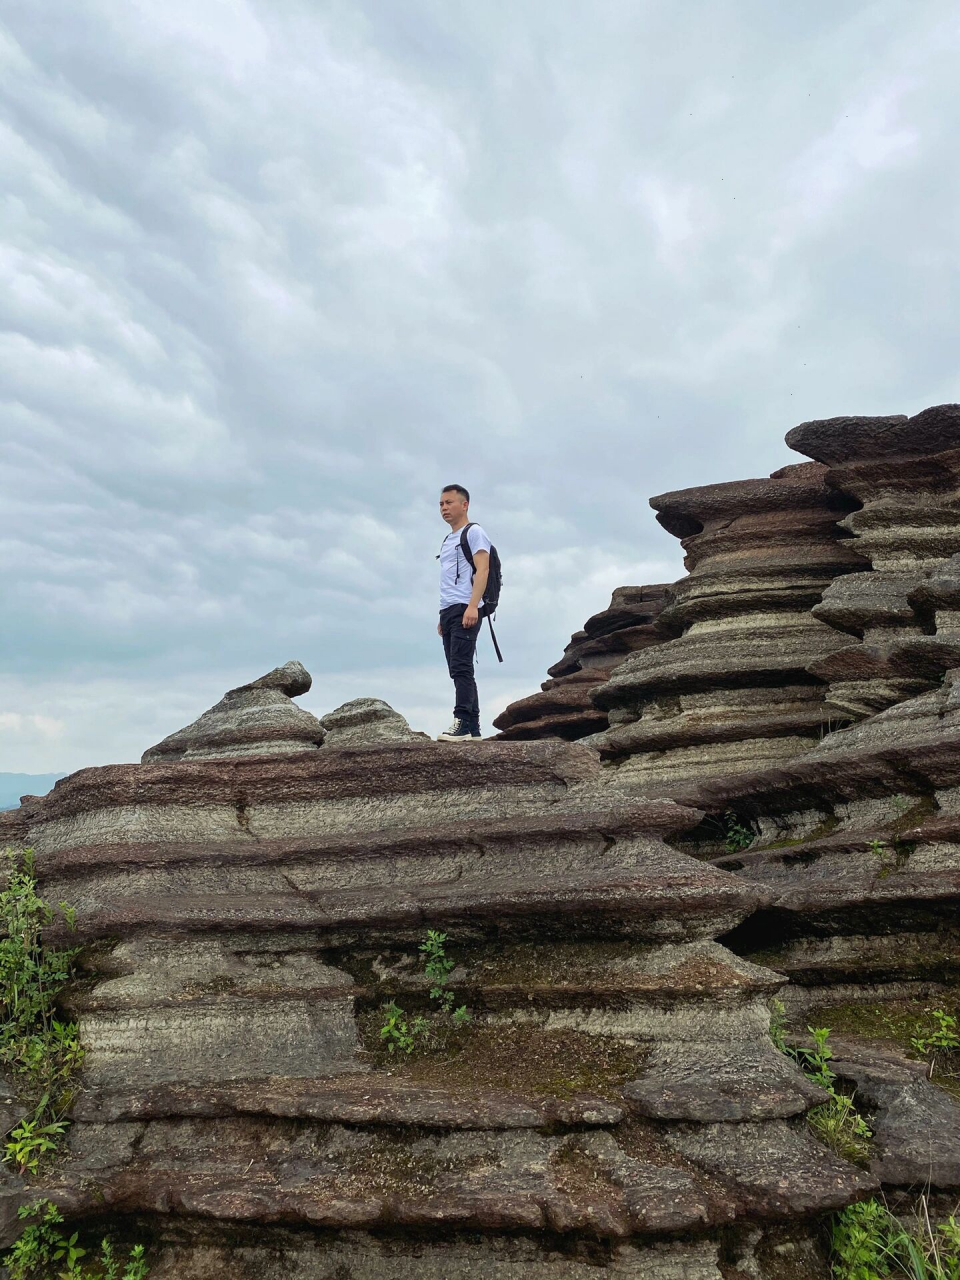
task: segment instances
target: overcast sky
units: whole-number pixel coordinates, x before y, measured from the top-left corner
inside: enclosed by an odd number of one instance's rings
[[[762,474],[793,460],[781,437],[800,420],[853,412],[910,412],[959,397],[960,105],[957,84],[960,14],[955,1],[760,0],[343,0],[70,0],[51,9],[32,0],[0,0],[0,769],[38,772],[132,759],[240,683],[295,657],[315,675],[304,704],[319,714],[354,696],[380,695],[428,731],[445,727],[453,700],[435,634],[439,487],[454,479],[474,491],[472,511],[502,550],[505,584],[498,632],[507,661],[499,670],[485,635],[479,668],[485,725],[510,699],[534,691],[570,635],[621,584],[674,580],[682,570],[678,544],[657,526],[646,499],[667,489]]]

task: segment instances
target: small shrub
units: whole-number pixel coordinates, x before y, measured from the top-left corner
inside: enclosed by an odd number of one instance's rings
[[[145,1280],[149,1273],[143,1244],[133,1245],[125,1259],[118,1257],[109,1238],[103,1238],[97,1258],[88,1258],[88,1251],[79,1244],[77,1231],[68,1237],[60,1230],[64,1220],[58,1208],[49,1201],[42,1200],[28,1206],[22,1206],[18,1213],[19,1219],[27,1224],[19,1238],[2,1260],[10,1280],[100,1280]]]
[[[734,854],[748,848],[755,840],[755,833],[743,824],[732,810],[724,814],[724,828],[725,832],[724,845],[727,854]]]
[[[451,1016],[459,1025],[470,1020],[465,1005],[454,1010],[454,994],[446,988],[449,977],[456,964],[446,956],[444,946],[448,936],[444,933],[433,930],[428,930],[425,942],[421,944],[419,949],[423,957],[425,972],[434,984],[430,991],[430,998],[438,1003],[442,1013]]]
[[[843,1158],[855,1162],[863,1162],[869,1158],[872,1132],[864,1119],[856,1110],[853,1098],[834,1092],[829,1101],[813,1109],[808,1116],[808,1122],[813,1132],[823,1143]]]
[[[428,929],[425,941],[420,944],[419,950],[425,974],[433,982],[428,996],[438,1006],[431,1016],[407,1014],[394,1000],[383,1005],[384,1020],[378,1033],[390,1054],[401,1053],[409,1055],[419,1050],[435,1047],[441,1042],[446,1031],[460,1029],[471,1021],[471,1016],[465,1005],[455,1007],[455,995],[446,987],[456,963],[446,955],[445,946],[448,934]]]
[[[77,1024],[57,1019],[57,999],[70,977],[78,950],[49,948],[43,943],[43,930],[59,918],[72,930],[75,926],[75,911],[64,902],[54,908],[39,895],[32,852],[0,851],[0,953],[0,1064],[10,1070],[20,1091],[34,1106],[33,1114],[14,1129],[5,1145],[4,1161],[15,1164],[20,1172],[37,1173],[41,1159],[53,1151],[68,1125],[65,1117],[73,1099],[75,1078],[84,1058]]]
[[[830,1029],[807,1027],[815,1042],[812,1049],[801,1048],[795,1051],[797,1059],[808,1078],[831,1094],[829,1101],[813,1109],[808,1116],[810,1127],[822,1142],[844,1158],[861,1162],[869,1156],[869,1142],[872,1132],[863,1117],[857,1112],[852,1098],[837,1091],[835,1086],[836,1076],[829,1064],[833,1056],[829,1041]]]
[[[385,1042],[389,1053],[402,1052],[410,1055],[416,1048],[425,1046],[429,1040],[430,1026],[429,1020],[421,1015],[410,1017],[393,1001],[383,1006],[385,1019],[380,1029],[380,1038]]]
[[[883,1200],[871,1199],[850,1206],[834,1216],[832,1234],[832,1269],[835,1280],[884,1280],[895,1277],[910,1280],[960,1280],[960,1223],[954,1215],[936,1227],[930,1221],[926,1196],[921,1196],[916,1221],[908,1227],[891,1213]]]
[[[960,1051],[960,1037],[957,1017],[937,1008],[928,1011],[928,1019],[917,1024],[914,1034],[910,1040],[910,1046],[918,1056],[929,1060],[932,1072],[937,1055],[950,1054]]]
[[[842,1157],[855,1162],[863,1162],[869,1157],[872,1132],[865,1120],[856,1110],[854,1099],[836,1090],[836,1075],[830,1066],[833,1055],[829,1041],[830,1029],[807,1027],[814,1040],[813,1048],[787,1046],[785,1038],[785,1011],[781,1001],[773,1001],[771,1007],[770,1036],[777,1048],[795,1059],[807,1077],[830,1095],[828,1101],[812,1109],[807,1116],[809,1126],[818,1139]]]

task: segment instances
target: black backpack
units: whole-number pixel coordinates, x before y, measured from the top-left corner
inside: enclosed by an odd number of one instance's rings
[[[496,547],[491,545],[489,556],[489,574],[482,598],[484,607],[483,613],[487,620],[498,661],[502,663],[503,659],[492,624],[492,617],[498,607],[502,582],[501,561]],[[474,576],[477,569],[469,546],[468,532],[475,522],[471,522],[464,526],[460,536],[460,549]]]

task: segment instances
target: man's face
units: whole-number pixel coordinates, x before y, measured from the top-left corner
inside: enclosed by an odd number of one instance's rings
[[[452,490],[443,492],[440,497],[440,513],[443,520],[452,525],[457,523],[467,512],[467,502],[459,492]]]

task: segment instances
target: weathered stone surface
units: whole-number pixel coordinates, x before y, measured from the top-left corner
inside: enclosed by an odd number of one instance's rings
[[[67,1155],[42,1186],[72,1221],[170,1221],[152,1236],[161,1274],[221,1264],[224,1234],[235,1246],[231,1274],[266,1274],[280,1248],[288,1276],[323,1275],[316,1257],[338,1266],[346,1231],[356,1275],[383,1258],[386,1237],[396,1236],[395,1275],[409,1274],[414,1238],[429,1270],[504,1259],[503,1276],[571,1276],[583,1251],[611,1274],[716,1278],[720,1229],[769,1219],[811,1238],[795,1221],[859,1193],[860,1174],[830,1171],[828,1196],[811,1152],[790,1146],[778,1200],[744,1192],[740,1167],[730,1181],[678,1150],[702,1128],[770,1130],[783,1152],[782,1117],[799,1116],[817,1097],[795,1066],[768,1045],[769,1001],[782,979],[717,944],[769,901],[766,891],[665,843],[701,821],[699,811],[610,784],[594,751],[564,741],[484,743],[467,754],[414,738],[384,706],[363,702],[331,715],[323,749],[81,770],[6,827],[36,850],[45,893],[77,907],[84,982],[67,998],[88,1052]],[[412,1014],[430,1009],[430,986],[417,951],[427,928],[445,931],[456,964],[449,983],[473,1018],[446,1058],[386,1056],[379,1046],[380,1007],[393,999]],[[508,1255],[512,1238],[564,1240],[561,1251]],[[245,1230],[261,1233],[245,1256],[237,1252]],[[15,1186],[11,1205],[37,1192]],[[465,1231],[475,1254],[455,1252]]]
[[[876,1189],[953,1194],[960,1183],[960,1106],[905,1055],[857,1036],[834,1036],[834,1068],[875,1131],[869,1173],[827,1154],[803,1121],[823,1096],[769,1040],[771,997],[805,1020],[905,1004],[956,1009],[960,958],[960,410],[944,405],[910,419],[830,420],[790,434],[818,460],[759,479],[655,498],[661,524],[684,540],[690,576],[668,590],[624,589],[574,637],[540,693],[508,710],[507,736],[551,741],[494,741],[457,753],[415,734],[385,703],[361,698],[316,722],[289,702],[310,678],[291,664],[241,689],[134,765],[81,771],[0,820],[0,843],[35,846],[45,893],[78,907],[84,980],[66,998],[89,1052],[67,1157],[34,1188],[0,1172],[0,1231],[24,1199],[48,1194],[74,1222],[146,1230],[160,1277],[484,1277],[506,1280],[584,1280],[595,1274],[657,1280],[827,1280],[816,1218]],[[448,933],[451,989],[473,1020],[435,1053],[387,1056],[378,1037],[384,1002],[394,1000],[412,1017],[434,1007],[419,948],[428,927]],[[567,741],[588,734],[604,753]]]
[[[704,1044],[674,1044],[660,1041],[640,1078],[624,1087],[624,1095],[639,1114],[659,1120],[681,1120],[705,1123],[778,1119],[805,1113],[810,1107],[826,1100],[826,1093],[796,1074],[788,1060],[770,1045],[747,1045],[745,1054],[719,1057],[704,1051]]]
[[[660,624],[659,618],[669,598],[670,588],[664,585],[638,587],[622,587],[615,590],[608,608],[588,619],[584,629],[574,634],[560,661],[548,669],[549,678],[541,687],[541,692],[513,703],[493,721],[501,739],[527,740],[549,736],[577,740],[599,732],[608,726],[607,713],[594,705],[590,696],[592,687],[604,682],[615,668],[630,654],[663,642],[674,632]]]
[[[870,1168],[886,1184],[924,1189],[931,1186],[946,1189],[960,1187],[960,1102],[928,1079],[926,1065],[911,1060],[889,1046],[866,1043],[852,1038],[837,1038],[834,1044],[835,1058],[832,1065],[839,1078],[854,1085],[860,1105],[871,1110],[875,1155]]]
[[[934,686],[944,670],[960,661],[960,632],[949,560],[960,551],[960,406],[944,405],[878,428],[865,419],[855,429],[840,425],[834,433],[828,484],[860,504],[842,523],[855,536],[855,549],[869,561],[869,569],[832,582],[813,612],[815,616],[858,642],[811,663],[810,671],[829,682],[828,704],[839,714],[855,720]],[[787,436],[791,446],[818,457],[824,454],[817,431],[827,424],[808,424]]]
[[[651,500],[661,524],[683,540],[689,576],[675,585],[661,621],[683,630],[678,638],[631,656],[591,695],[596,706],[610,713],[611,728],[591,742],[620,764],[620,771],[637,787],[650,794],[662,793],[688,778],[755,768],[758,760],[786,759],[807,749],[818,739],[823,721],[822,683],[807,670],[810,663],[847,643],[809,613],[830,581],[863,565],[836,524],[854,502],[826,487],[824,466],[810,464],[782,469],[767,479],[729,483],[667,494]]]
[[[413,731],[403,716],[379,698],[357,698],[321,717],[320,722],[326,733],[325,740],[328,746],[345,747],[363,746],[405,741],[429,740],[428,735]]]
[[[624,1108],[594,1095],[577,1094],[567,1099],[532,1097],[499,1089],[442,1088],[366,1073],[345,1077],[247,1079],[239,1083],[205,1087],[194,1084],[158,1086],[133,1092],[92,1091],[82,1095],[74,1111],[76,1119],[91,1122],[137,1121],[195,1116],[209,1119],[253,1115],[306,1119],[345,1124],[397,1126],[404,1125],[446,1130],[548,1129],[557,1126],[615,1126],[624,1118]]]
[[[143,761],[219,759],[244,755],[287,754],[292,751],[315,749],[323,741],[324,731],[316,717],[293,703],[290,698],[309,691],[312,677],[299,662],[291,661],[254,681],[229,691],[218,703],[190,725],[172,734],[143,754]]]
[[[761,773],[700,782],[676,793],[716,814],[735,812],[741,825],[749,822],[758,834],[751,848],[721,854],[715,861],[769,893],[768,904],[730,935],[730,945],[787,975],[795,986],[786,999],[799,1018],[810,1007],[865,1005],[896,1010],[903,1001],[915,1001],[918,1020],[924,1007],[954,1008],[960,967],[960,938],[956,926],[960,885],[960,703],[955,672],[948,672],[942,685],[828,736],[807,756]],[[925,1067],[847,1036],[836,1043],[837,1073],[852,1085],[875,1133],[872,1171],[889,1187],[956,1188],[960,1106],[924,1077]],[[831,1025],[828,1007],[816,1015],[818,1025]]]
[[[622,1243],[596,1244],[579,1258],[551,1244],[523,1237],[451,1238],[431,1240],[340,1233],[319,1237],[263,1227],[254,1233],[232,1232],[229,1241],[202,1243],[186,1263],[174,1243],[165,1248],[150,1275],[158,1280],[202,1280],[229,1275],[232,1280],[289,1280],[291,1273],[301,1280],[327,1280],[340,1276],[354,1280],[598,1280],[597,1254],[602,1256],[599,1273],[610,1280],[723,1280],[717,1266],[718,1246],[713,1242],[671,1243],[641,1247]],[[820,1280],[811,1271],[809,1280]]]
[[[788,1201],[793,1212],[818,1212],[841,1207],[851,1199],[851,1190],[862,1195],[879,1187],[876,1177],[853,1169],[846,1163],[822,1149],[806,1130],[792,1127],[785,1121],[778,1121],[767,1124],[708,1125],[670,1130],[666,1141],[677,1151],[730,1188],[740,1212],[746,1211],[759,1218],[781,1216]]]
[[[833,465],[870,458],[906,456],[913,454],[932,453],[960,447],[960,405],[947,404],[932,407],[909,418],[904,415],[873,417],[848,416],[804,423],[787,433],[786,440],[789,447],[822,463]]]

